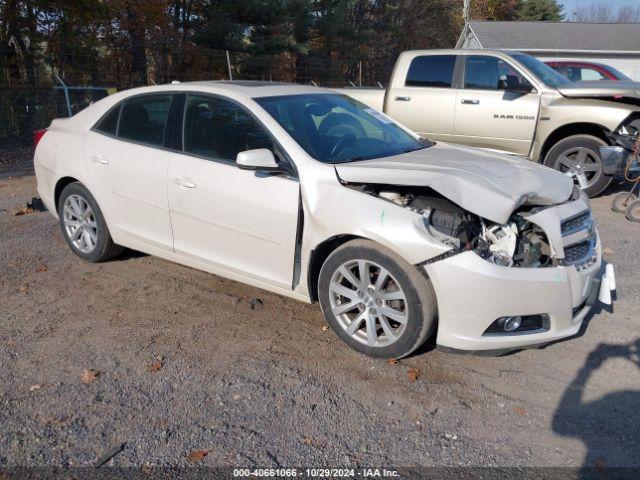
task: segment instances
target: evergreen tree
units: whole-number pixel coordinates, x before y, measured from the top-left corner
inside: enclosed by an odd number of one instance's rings
[[[518,18],[519,20],[528,21],[563,21],[565,16],[563,10],[563,6],[558,3],[557,0],[519,0],[517,8]]]

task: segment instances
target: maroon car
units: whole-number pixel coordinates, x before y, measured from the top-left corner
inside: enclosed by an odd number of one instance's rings
[[[604,64],[592,62],[566,61],[547,61],[545,63],[565,77],[574,82],[578,81],[619,80],[631,80],[629,77],[613,67]]]

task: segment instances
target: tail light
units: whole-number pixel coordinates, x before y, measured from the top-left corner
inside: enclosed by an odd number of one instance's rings
[[[45,129],[35,130],[33,137],[34,145],[34,149],[36,148],[38,144],[45,134],[47,130]]]

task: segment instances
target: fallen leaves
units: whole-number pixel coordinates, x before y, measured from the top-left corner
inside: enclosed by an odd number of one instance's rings
[[[22,216],[34,213],[37,211],[33,209],[28,207],[24,207],[14,212],[14,216]]]
[[[389,365],[395,365],[399,364],[399,360],[395,359],[390,359],[385,362]]]
[[[160,371],[163,367],[163,360],[161,359],[156,359],[155,361],[151,363],[148,367],[148,371],[151,372],[156,372]]]
[[[524,407],[519,406],[515,406],[514,408],[513,406],[513,411],[519,416],[524,416],[526,413],[526,411]]]
[[[420,376],[420,370],[416,368],[409,368],[407,372],[407,377],[410,382],[414,382],[418,380]]]
[[[62,417],[58,418],[54,417],[48,417],[43,420],[43,422],[45,426],[49,426],[60,427],[65,426],[69,419],[66,417]]]
[[[304,437],[303,442],[305,445],[309,446],[313,445],[313,439],[311,437],[307,436],[308,437]]]
[[[99,377],[100,373],[99,371],[91,369],[85,369],[82,374],[81,377],[81,381],[86,384],[90,384],[92,383]]]
[[[149,462],[145,462],[141,467],[141,471],[146,475],[148,475],[152,472],[153,468],[151,464]]]
[[[191,452],[187,455],[187,460],[192,463],[196,463],[203,460],[209,453],[211,450],[209,449],[207,450],[198,450]]]
[[[43,264],[36,266],[36,273],[42,273],[47,271],[48,269],[49,268],[45,265]]]
[[[20,293],[28,293],[29,289],[29,285],[27,284],[20,284],[18,288]]]
[[[29,391],[34,391],[39,390],[43,387],[42,386],[41,384],[34,384],[29,387]]]
[[[604,248],[602,252],[605,255],[613,255],[614,252],[613,249],[609,248]]]

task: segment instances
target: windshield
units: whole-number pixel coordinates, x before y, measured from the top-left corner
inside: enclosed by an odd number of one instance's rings
[[[608,65],[607,64],[606,69],[610,72],[619,80],[625,80],[632,81],[632,79],[622,72],[614,67]]]
[[[553,88],[556,88],[561,86],[570,85],[572,82],[538,59],[529,55],[523,54],[511,54],[512,57],[526,67],[540,80],[546,85]]]
[[[293,138],[310,156],[324,163],[339,163],[392,156],[428,147],[428,143],[416,139],[384,115],[349,97],[337,94],[302,94],[259,98],[255,99]]]

